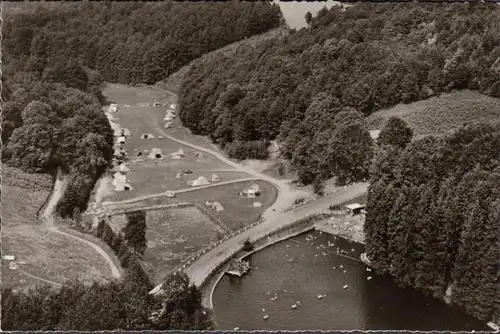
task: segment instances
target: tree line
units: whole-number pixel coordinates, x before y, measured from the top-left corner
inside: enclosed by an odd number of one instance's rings
[[[412,2],[393,4],[358,3],[344,10],[339,7],[321,10],[315,18],[310,17],[309,27],[296,31],[284,38],[262,43],[256,46],[243,46],[232,56],[222,56],[215,60],[196,63],[186,76],[180,90],[180,120],[195,133],[209,136],[236,159],[266,157],[265,147],[271,141],[277,139],[283,147],[284,155],[298,163],[301,170],[312,170],[299,162],[321,160],[325,146],[336,146],[326,140],[343,130],[338,128],[335,117],[347,107],[365,116],[379,109],[403,102],[408,103],[453,90],[469,88],[500,98],[500,79],[497,59],[500,55],[500,10],[497,5],[485,3],[453,4]],[[330,173],[331,163],[303,178],[310,182]],[[347,154],[347,160],[369,160],[359,158],[370,151],[364,146]],[[344,130],[354,138],[365,138],[366,134],[360,129]]]
[[[378,148],[370,171],[371,175],[365,225],[367,255],[378,272],[392,275],[399,284],[418,288],[429,295],[449,301],[462,307],[471,314],[481,319],[491,319],[500,313],[500,123],[469,125],[444,138],[429,137],[411,142],[411,130],[400,120],[392,118],[381,133]]]

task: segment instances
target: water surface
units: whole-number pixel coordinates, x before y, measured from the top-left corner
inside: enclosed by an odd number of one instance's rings
[[[249,274],[241,279],[227,276],[223,277],[214,292],[213,301],[216,321],[220,329],[231,329],[238,327],[242,330],[327,330],[332,329],[345,330],[354,329],[369,330],[385,329],[398,330],[490,330],[484,323],[438,300],[426,297],[412,289],[401,289],[389,277],[381,276],[366,271],[366,266],[358,260],[364,246],[315,232],[310,234],[317,239],[306,241],[307,234],[299,236],[271,246],[249,257],[253,269]],[[343,254],[351,258],[336,255],[337,248],[347,251]],[[317,296],[326,294],[326,297],[320,300]],[[263,321],[263,315],[268,315],[269,319]],[[298,304],[297,309],[292,309],[292,304]],[[276,294],[277,300],[270,300]],[[328,241],[333,245],[329,248]]]

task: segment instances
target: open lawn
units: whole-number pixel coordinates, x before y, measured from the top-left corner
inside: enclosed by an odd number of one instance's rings
[[[216,240],[222,234],[222,230],[216,225],[212,223],[208,217],[194,207],[181,208],[153,211],[147,211],[147,230],[146,235],[148,242],[148,247],[143,258],[146,268],[155,284],[160,283],[170,271],[199,250],[207,246]],[[126,219],[125,215],[112,216],[111,222],[112,228],[116,231],[124,227],[126,223]]]
[[[15,255],[19,269],[15,270],[9,269],[6,263],[2,268],[2,283],[4,287],[25,287],[38,282],[45,285],[43,281],[35,279],[23,273],[24,271],[33,276],[58,283],[62,283],[69,279],[79,279],[83,281],[101,281],[112,276],[108,266],[95,251],[77,240],[51,232],[37,220],[37,212],[49,195],[51,187],[51,181],[49,177],[28,174],[6,167],[4,171],[2,181],[3,202],[2,207],[2,255]]]
[[[165,204],[187,202],[196,202],[202,205],[207,201],[218,201],[225,210],[219,213],[210,210],[210,214],[221,219],[222,223],[232,230],[237,230],[252,223],[257,221],[265,210],[273,204],[277,196],[277,190],[272,184],[259,180],[257,181],[247,181],[205,189],[201,189],[196,191],[178,194],[175,198],[169,198],[164,196],[153,199],[146,200],[127,205],[127,207],[141,207]],[[238,193],[249,187],[252,183],[257,183],[262,191],[261,195],[255,198],[244,198],[239,196]],[[260,202],[263,207],[253,208],[253,202]]]
[[[188,161],[166,159],[168,160],[156,165],[149,161],[142,161],[136,160],[130,163],[131,172],[127,174],[127,179],[133,188],[129,191],[116,192],[112,195],[105,198],[112,201],[121,200],[146,195],[164,192],[170,190],[177,190],[189,188],[187,181],[195,179],[202,176],[206,178],[210,181],[212,174],[216,174],[219,178],[219,182],[224,182],[251,177],[247,174],[242,172],[232,171],[222,171],[215,169],[204,161],[194,162],[189,163]],[[187,169],[193,170],[192,174],[185,175],[180,179],[176,179],[176,175],[181,171]]]
[[[479,123],[480,122],[487,123],[500,120],[500,99],[493,98],[474,91],[465,90],[450,93],[409,104],[400,104],[388,109],[378,111],[367,118],[369,129],[373,130],[382,128],[388,118],[394,116],[403,119],[414,131],[416,137],[428,135],[441,135],[454,130],[465,124]]]

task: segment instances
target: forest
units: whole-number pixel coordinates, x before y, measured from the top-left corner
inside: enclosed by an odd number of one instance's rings
[[[403,121],[393,117],[382,131],[372,166],[365,225],[367,255],[379,273],[392,275],[399,284],[418,288],[427,294],[463,307],[466,311],[481,319],[490,320],[500,314],[500,123],[470,125],[444,138],[428,137],[411,142],[412,133]]]
[[[461,4],[453,3],[358,3],[345,10],[339,7],[322,10],[314,17],[308,16],[309,27],[293,32],[285,38],[267,42],[255,47],[241,47],[234,55],[196,64],[186,76],[180,90],[180,117],[184,125],[197,134],[207,135],[236,159],[267,157],[264,148],[273,140],[278,140],[285,158],[290,159],[296,167],[303,182],[308,183],[330,177],[332,173],[353,180],[364,178],[368,172],[370,143],[360,121],[358,126],[349,128],[335,120],[339,113],[349,109],[351,114],[368,115],[382,108],[423,99],[446,92],[468,88],[495,97],[500,97],[500,27],[500,9],[496,4],[480,3]],[[353,146],[344,150],[337,149],[338,138]],[[316,169],[317,161],[336,161],[343,160],[342,164],[326,164]],[[352,173],[353,162],[359,163],[357,171]],[[324,148],[331,149],[326,160]]]

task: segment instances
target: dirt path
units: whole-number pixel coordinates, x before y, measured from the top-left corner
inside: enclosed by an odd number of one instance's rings
[[[62,287],[63,285],[63,284],[56,282],[45,279],[31,274],[22,269],[19,269],[17,270],[25,275],[35,279],[38,280],[48,283],[52,285],[54,285],[58,287]]]
[[[58,171],[58,176],[56,179],[53,191],[50,199],[45,209],[41,218],[46,225],[49,231],[63,235],[69,238],[73,238],[78,240],[86,244],[92,248],[107,262],[110,267],[112,274],[115,278],[121,278],[121,274],[119,270],[114,263],[108,254],[101,248],[97,245],[87,240],[74,235],[69,234],[65,232],[61,231],[56,227],[53,216],[53,212],[56,205],[62,196],[66,185],[66,180],[59,176],[62,174]]]
[[[191,192],[204,189],[217,187],[235,183],[254,181],[258,178],[244,178],[240,179],[222,182],[201,186],[193,187],[172,191],[175,195],[176,194]],[[133,203],[157,197],[166,196],[167,192],[162,192],[162,193],[140,196],[125,200],[112,202],[106,201],[102,203],[103,206],[107,206]]]

